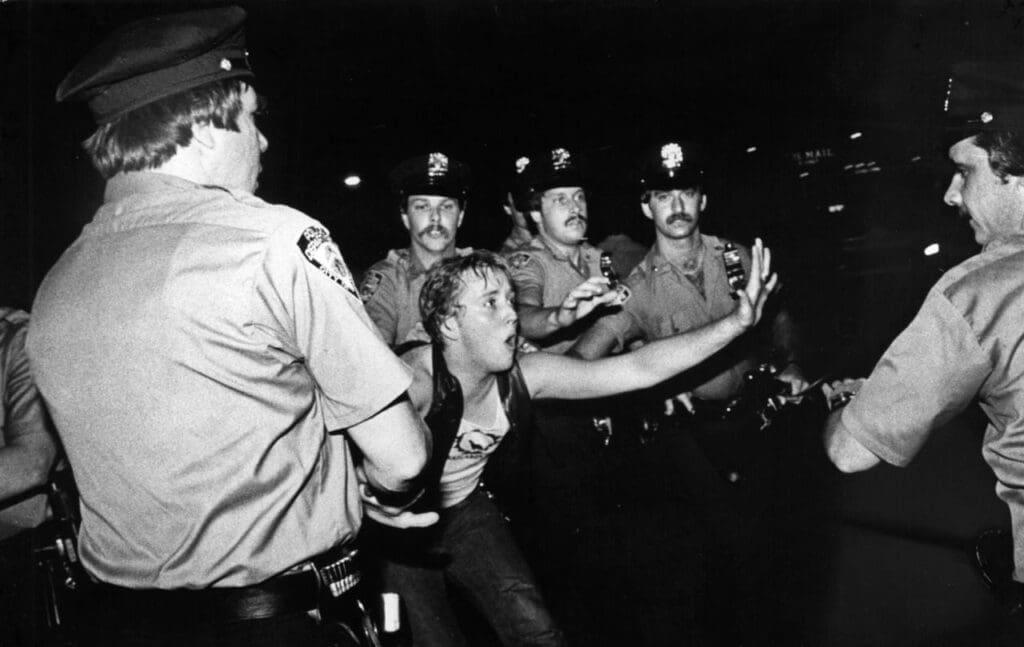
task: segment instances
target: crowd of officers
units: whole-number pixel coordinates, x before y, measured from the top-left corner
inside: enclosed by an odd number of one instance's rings
[[[79,494],[81,525],[65,561],[80,566],[73,642],[85,645],[270,645],[347,644],[365,588],[398,593],[416,645],[460,645],[482,640],[509,645],[563,645],[599,611],[581,590],[605,587],[608,601],[634,617],[631,644],[757,643],[744,611],[767,598],[752,588],[753,534],[766,503],[741,496],[748,474],[713,457],[707,438],[727,439],[726,456],[751,443],[747,431],[769,422],[758,405],[737,409],[759,373],[778,385],[772,403],[808,395],[792,320],[770,296],[776,285],[768,249],[703,233],[700,222],[708,201],[699,149],[684,140],[659,143],[640,160],[639,208],[655,229],[650,250],[620,246],[614,256],[588,243],[587,181],[576,151],[555,146],[517,160],[505,207],[514,226],[500,253],[457,247],[457,232],[467,214],[469,167],[440,150],[407,159],[390,173],[409,247],[390,251],[356,282],[326,228],[303,213],[255,198],[265,138],[257,125],[261,104],[245,46],[242,9],[227,7],[145,19],[118,29],[78,63],[58,87],[57,100],[86,102],[98,126],[83,146],[106,181],[103,205],[40,285],[29,324],[24,313],[4,312],[4,442],[0,449],[0,498],[19,500],[2,518],[7,533],[40,523],[45,506],[39,494],[62,448]],[[827,453],[844,471],[909,461],[932,429],[978,396],[992,421],[986,448],[1018,527],[1016,435],[1020,362],[1005,341],[1022,333],[1005,321],[1020,313],[1024,182],[1013,136],[976,135],[979,124],[950,150],[958,169],[944,199],[969,218],[985,251],[945,277],[850,406],[829,416]],[[925,379],[905,369],[937,344],[942,350]],[[16,587],[0,580],[0,601],[8,611],[17,606]],[[599,532],[608,551],[585,548]],[[35,642],[28,628],[13,639]]]

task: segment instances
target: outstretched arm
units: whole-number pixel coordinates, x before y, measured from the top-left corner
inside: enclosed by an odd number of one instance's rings
[[[587,360],[592,360],[607,356],[616,346],[617,338],[614,332],[606,326],[602,326],[600,320],[587,329],[570,349],[567,354]]]
[[[728,316],[700,328],[650,343],[633,352],[595,361],[587,361],[541,353],[527,355],[520,361],[533,397],[576,399],[605,396],[652,386],[694,366],[721,349],[759,321],[768,295],[776,285],[777,277],[770,272],[770,254],[758,238],[752,250],[753,265],[746,288],[739,295],[737,308]]]

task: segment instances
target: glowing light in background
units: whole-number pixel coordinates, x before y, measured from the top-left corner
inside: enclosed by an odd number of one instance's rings
[[[940,250],[940,245],[937,243],[932,243],[924,248],[924,256],[933,256],[938,254]]]

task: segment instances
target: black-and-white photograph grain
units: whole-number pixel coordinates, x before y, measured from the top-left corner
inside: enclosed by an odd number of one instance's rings
[[[911,647],[1024,645],[1024,0],[256,0],[216,1],[0,0],[0,647],[676,647]]]

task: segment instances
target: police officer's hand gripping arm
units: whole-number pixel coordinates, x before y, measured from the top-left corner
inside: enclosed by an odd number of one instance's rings
[[[407,396],[403,396],[378,414],[349,429],[349,436],[364,454],[364,460],[360,469],[360,493],[367,516],[382,524],[400,528],[429,526],[439,520],[436,512],[416,514],[407,511],[423,491],[417,478],[425,465],[425,457],[430,455],[432,437],[422,420],[416,413]]]

